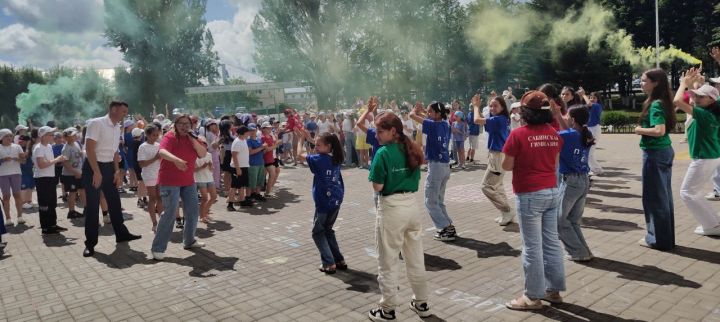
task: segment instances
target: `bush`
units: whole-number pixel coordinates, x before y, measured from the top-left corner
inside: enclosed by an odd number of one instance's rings
[[[607,125],[620,126],[636,123],[638,121],[626,113],[617,111],[607,111],[602,114],[601,120],[601,124],[607,126]]]

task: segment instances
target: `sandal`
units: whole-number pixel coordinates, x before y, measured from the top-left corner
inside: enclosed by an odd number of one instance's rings
[[[326,266],[320,266],[319,271],[323,272],[328,275],[335,274],[336,272],[336,265],[331,265],[333,266],[324,267]]]
[[[539,300],[533,300],[529,298],[525,295],[521,295],[523,296],[517,298],[510,301],[505,304],[508,309],[515,310],[535,310],[542,309],[544,304]]]

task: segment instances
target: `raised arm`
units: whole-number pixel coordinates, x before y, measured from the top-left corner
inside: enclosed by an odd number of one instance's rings
[[[689,70],[682,74],[679,87],[675,95],[673,102],[676,107],[689,115],[693,115],[693,107],[689,104],[684,101],[684,94],[689,86],[691,86],[695,77],[698,75],[698,70],[694,68],[690,68]]]
[[[486,123],[486,119],[484,118],[480,109],[481,103],[481,98],[479,94],[477,94],[472,97],[471,104],[473,105],[473,109],[474,119],[471,121],[479,125],[483,125]]]
[[[422,124],[425,118],[424,116],[423,107],[422,103],[419,100],[415,105],[413,109],[410,111],[409,116],[412,120],[418,123]]]

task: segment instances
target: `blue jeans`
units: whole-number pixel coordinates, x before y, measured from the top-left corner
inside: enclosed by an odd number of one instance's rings
[[[159,219],[154,240],[153,239],[151,250],[155,252],[165,253],[173,228],[180,199],[183,201],[183,210],[185,221],[183,231],[183,242],[184,246],[189,246],[195,242],[195,234],[198,222],[199,208],[199,204],[197,187],[194,183],[193,185],[180,187],[176,186],[159,186],[159,191],[164,207],[164,211]]]
[[[528,193],[516,193],[516,206],[523,245],[522,259],[525,281],[525,295],[532,299],[539,299],[544,297],[546,291],[565,291],[565,282],[563,258],[563,251],[557,232],[561,206],[561,194],[559,188],[551,188]]]
[[[437,229],[444,229],[453,223],[448,214],[444,202],[444,197],[447,183],[449,179],[451,170],[448,163],[433,161],[428,161],[428,173],[425,185],[425,205],[434,224]]]
[[[671,183],[672,166],[674,157],[674,152],[672,147],[659,150],[643,150],[642,187],[643,192],[642,200],[647,228],[647,233],[644,239],[650,247],[661,250],[669,250],[675,247],[674,226],[674,208]]]
[[[353,154],[354,156],[355,150],[355,140],[356,140],[354,132],[350,132],[346,131],[344,132],[345,138],[344,146],[345,148],[345,160],[344,162],[346,166],[348,166],[352,164],[354,159]]]
[[[574,173],[565,175],[561,186],[562,194],[562,212],[558,227],[558,233],[566,251],[571,257],[578,258],[591,256],[592,254],[586,242],[580,226],[580,222],[585,208],[586,198],[589,188],[589,178],[586,173]]]
[[[340,251],[333,228],[339,212],[339,207],[332,210],[322,212],[316,209],[314,217],[312,233],[312,237],[320,253],[323,266],[327,267],[339,262],[344,261],[344,258]]]

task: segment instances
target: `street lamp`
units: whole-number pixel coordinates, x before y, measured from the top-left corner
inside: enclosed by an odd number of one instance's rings
[[[660,68],[659,55],[659,17],[658,0],[655,0],[655,7],[656,29],[656,68]]]

